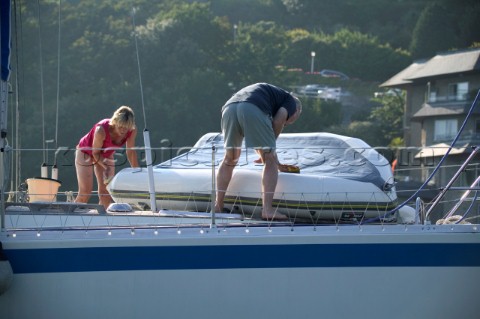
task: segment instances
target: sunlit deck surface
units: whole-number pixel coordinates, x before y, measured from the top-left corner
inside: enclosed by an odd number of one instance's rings
[[[14,230],[24,230],[33,229],[42,230],[99,229],[127,228],[131,229],[177,227],[198,227],[202,228],[221,227],[249,227],[264,226],[269,227],[310,225],[308,226],[347,225],[361,224],[361,221],[347,220],[328,221],[320,220],[314,223],[310,220],[297,219],[292,217],[287,221],[262,220],[259,216],[250,216],[234,213],[215,213],[213,217],[210,212],[204,212],[161,210],[155,212],[143,210],[107,211],[103,206],[95,204],[83,204],[67,202],[5,203],[5,220],[7,229]],[[373,224],[389,224],[380,221]]]

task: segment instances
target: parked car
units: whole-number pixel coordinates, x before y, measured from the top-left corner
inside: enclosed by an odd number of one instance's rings
[[[319,97],[325,100],[334,100],[338,102],[340,101],[341,93],[342,91],[340,87],[328,87],[319,94]]]
[[[299,93],[303,95],[315,97],[317,97],[322,94],[322,92],[327,88],[323,86],[318,84],[310,84],[300,88]]]
[[[323,77],[332,78],[338,78],[342,80],[348,80],[349,78],[348,76],[341,72],[333,70],[324,69],[318,73]]]

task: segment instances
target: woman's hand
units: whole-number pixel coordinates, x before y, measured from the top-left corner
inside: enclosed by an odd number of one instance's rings
[[[104,173],[103,178],[103,183],[106,185],[108,185],[113,178],[113,176],[108,176],[108,175]]]
[[[134,127],[130,136],[126,141],[126,155],[131,167],[139,167],[139,165],[136,151],[135,150],[135,141],[137,133],[137,131],[136,127]]]

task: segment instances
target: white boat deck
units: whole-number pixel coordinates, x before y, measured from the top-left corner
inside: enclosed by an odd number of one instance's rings
[[[477,224],[459,225],[461,224],[441,225],[399,224],[392,222],[384,222],[380,219],[375,223],[364,224],[360,222],[323,221],[313,224],[308,222],[291,219],[287,221],[271,221],[261,220],[232,213],[215,213],[213,217],[211,213],[200,212],[162,210],[158,212],[146,211],[123,211],[119,212],[107,211],[100,205],[92,204],[82,204],[62,202],[43,203],[7,203],[5,210],[5,228],[12,233],[30,230],[39,232],[46,231],[55,231],[82,230],[86,231],[101,230],[108,231],[126,229],[133,231],[143,229],[151,229],[155,230],[170,228],[196,228],[202,230],[216,228],[239,228],[248,229],[254,227],[262,227],[269,229],[283,227],[293,229],[298,228],[321,229],[325,231],[329,229],[351,229],[355,231],[363,231],[367,229],[384,232],[388,229],[404,232],[411,228],[417,231],[429,231],[437,229],[460,229],[477,232]]]

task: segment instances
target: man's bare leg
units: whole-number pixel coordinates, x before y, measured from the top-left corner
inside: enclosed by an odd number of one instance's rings
[[[233,171],[238,161],[241,151],[241,149],[227,149],[223,160],[220,166],[218,171],[216,180],[217,184],[215,210],[215,212],[223,212],[224,206],[224,200],[227,189],[233,174]]]
[[[272,220],[288,220],[288,217],[284,215],[279,213],[275,213],[273,206],[273,199],[278,179],[278,163],[275,151],[264,151],[262,153],[262,157],[265,167],[264,165],[262,180],[262,203],[263,201],[262,217],[263,219]]]

